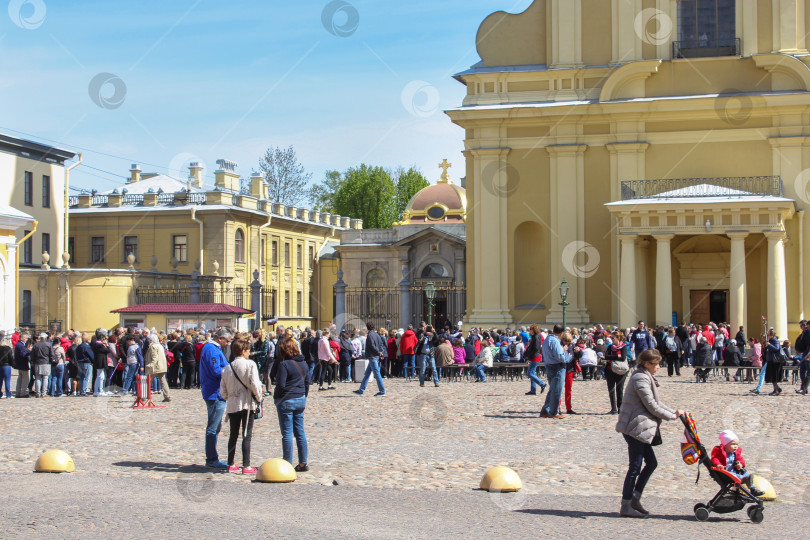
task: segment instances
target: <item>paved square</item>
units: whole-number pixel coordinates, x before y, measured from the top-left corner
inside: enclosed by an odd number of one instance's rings
[[[2,400],[0,406],[4,420],[0,427],[3,521],[4,530],[29,536],[138,535],[147,527],[118,515],[129,507],[133,517],[142,514],[144,502],[156,532],[185,537],[234,534],[232,512],[244,510],[254,523],[238,529],[241,535],[265,532],[299,537],[308,533],[331,537],[427,537],[439,534],[465,534],[474,536],[544,534],[560,537],[573,526],[589,529],[591,535],[610,537],[622,531],[645,537],[668,531],[679,536],[719,536],[764,532],[802,536],[798,524],[810,518],[810,493],[806,493],[810,464],[804,457],[810,444],[809,398],[795,394],[789,384],[781,397],[750,395],[751,385],[719,381],[698,385],[687,375],[661,379],[660,395],[666,404],[692,411],[704,444],[711,449],[721,428],[737,431],[749,468],[773,481],[780,502],[767,503],[763,525],[751,525],[744,512],[715,517],[709,524],[694,521],[693,504],[707,501],[717,490],[704,469],[698,486],[694,486],[697,469],[681,462],[679,444],[683,426],[677,421],[662,425],[664,444],[656,449],[659,465],[644,495],[656,517],[640,522],[616,518],[626,463],[626,445],[614,428],[604,381],[575,381],[573,395],[575,410],[581,413],[558,421],[538,418],[544,396],[525,396],[529,382],[443,383],[438,388],[398,379],[386,381],[388,396],[373,397],[374,385],[362,398],[350,393],[355,384],[338,384],[337,391],[311,392],[305,417],[312,472],[301,474],[294,485],[255,484],[247,477],[212,472],[202,467],[205,407],[198,391],[173,391],[173,401],[164,409],[132,411],[121,398],[67,398]],[[493,495],[475,490],[484,471],[495,465],[508,465],[520,474],[525,489],[516,495]],[[252,449],[254,465],[282,454],[277,418],[269,413],[255,426]],[[71,475],[37,475],[30,472],[39,453],[51,447],[63,449],[75,459],[77,472]],[[69,502],[68,510],[49,520],[55,508],[46,504],[50,497]],[[224,425],[219,444],[220,456],[225,458],[227,430]]]

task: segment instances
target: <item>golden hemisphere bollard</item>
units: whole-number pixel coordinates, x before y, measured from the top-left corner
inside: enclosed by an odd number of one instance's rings
[[[480,489],[492,492],[515,492],[523,488],[522,483],[517,473],[511,468],[503,466],[498,466],[491,469],[485,473],[480,482]]]
[[[43,453],[37,460],[35,466],[35,472],[60,473],[70,473],[75,471],[75,465],[73,460],[66,452],[56,449],[50,449]]]
[[[256,481],[266,483],[287,483],[294,482],[297,478],[296,472],[291,464],[283,459],[279,458],[272,458],[264,462],[257,470]]]

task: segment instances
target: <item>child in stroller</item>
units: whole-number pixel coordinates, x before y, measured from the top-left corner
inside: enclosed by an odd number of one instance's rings
[[[752,522],[760,524],[763,520],[764,502],[757,496],[763,493],[754,487],[749,475],[744,470],[744,464],[736,435],[729,431],[723,432],[728,439],[723,445],[716,447],[710,456],[701,442],[692,415],[687,412],[680,417],[685,426],[684,435],[681,446],[683,461],[690,465],[697,463],[701,464],[707,468],[712,479],[720,485],[720,490],[707,504],[699,503],[694,506],[695,517],[700,521],[706,521],[711,513],[729,513],[741,510],[748,504],[747,513]],[[730,463],[733,471],[729,471],[729,452],[734,455],[734,461]],[[700,470],[698,470],[698,481],[700,476]],[[740,468],[735,465],[739,461]]]
[[[742,452],[737,435],[732,430],[724,430],[718,435],[721,443],[712,450],[711,459],[713,466],[724,469],[742,481],[748,487],[752,494],[758,497],[765,493],[752,484],[752,475],[745,470],[745,461],[742,456]]]

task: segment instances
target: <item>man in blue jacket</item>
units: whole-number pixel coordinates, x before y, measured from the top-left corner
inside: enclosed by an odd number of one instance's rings
[[[220,383],[223,369],[229,365],[225,353],[232,337],[228,329],[222,328],[215,333],[214,342],[207,342],[201,350],[199,374],[202,396],[206,403],[208,416],[205,439],[206,466],[218,469],[227,469],[228,465],[219,459],[217,449],[218,435],[221,429],[222,417],[226,407],[226,402],[220,394]]]
[[[563,349],[560,338],[564,330],[562,324],[556,324],[553,329],[553,333],[544,340],[542,346],[542,356],[548,378],[548,384],[549,390],[543,407],[540,416],[544,418],[553,418],[560,419],[564,417],[559,412],[560,399],[563,393],[566,373],[566,364],[571,361],[571,356]]]

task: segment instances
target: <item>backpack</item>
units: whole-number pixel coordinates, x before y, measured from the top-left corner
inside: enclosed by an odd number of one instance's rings
[[[664,341],[667,349],[670,352],[676,352],[677,350],[677,346],[675,340],[672,336],[667,336]]]
[[[511,358],[513,358],[517,356],[517,347],[515,342],[512,342],[508,345],[507,350],[510,357]]]

